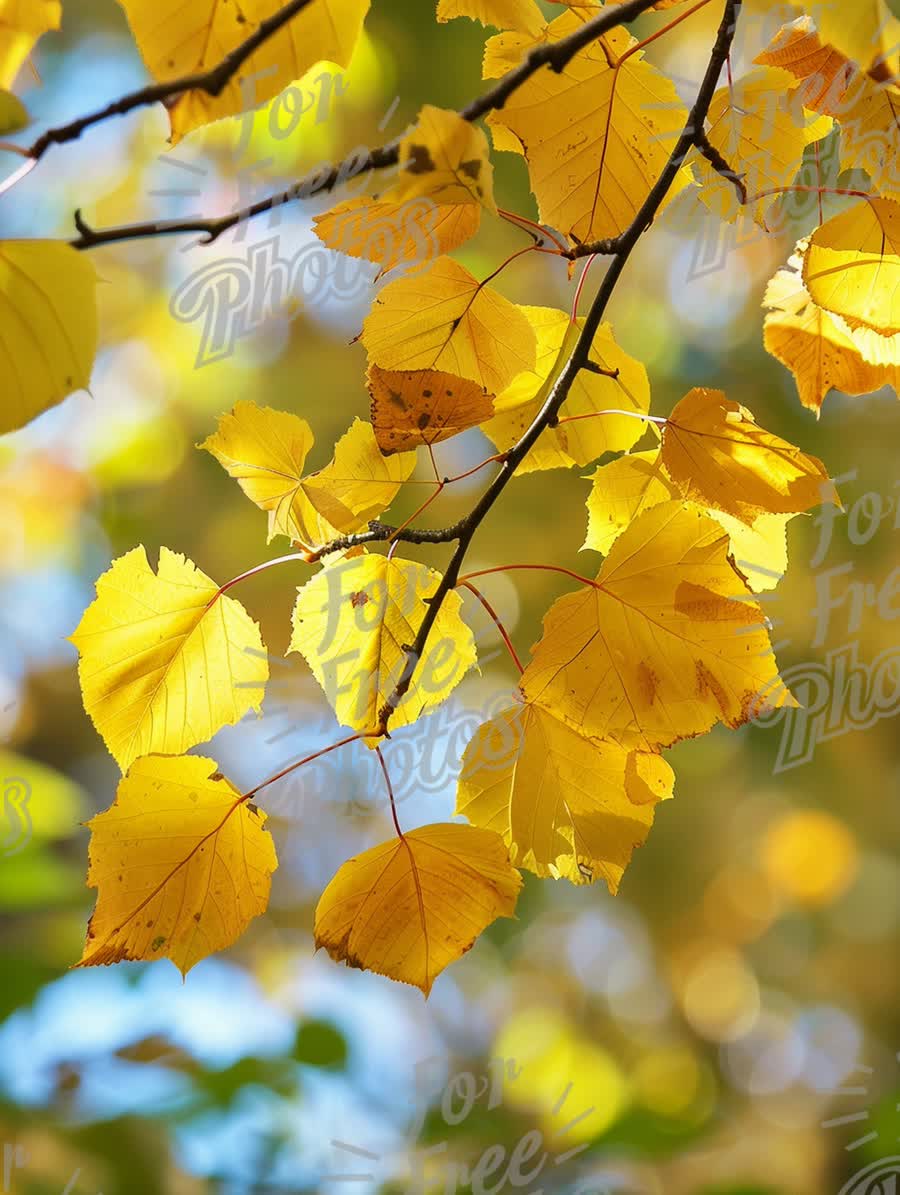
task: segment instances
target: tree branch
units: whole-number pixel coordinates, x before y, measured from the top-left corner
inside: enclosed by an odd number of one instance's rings
[[[325,170],[317,169],[283,191],[275,193],[223,217],[147,222],[93,230],[77,212],[77,225],[80,235],[69,243],[82,250],[117,242],[188,233],[205,234],[204,244],[210,244],[236,225],[296,200],[332,191],[341,181],[395,165],[399,162],[399,140],[371,150],[362,160],[348,159]],[[648,9],[657,0],[625,0],[619,4],[606,8],[567,37],[534,47],[519,64],[494,86],[458,112],[463,119],[473,122],[491,111],[501,109],[512,94],[542,67],[547,66],[560,73],[579,51],[614,28],[631,21]],[[61,130],[49,130],[41,140],[72,140],[85,128],[107,117],[132,109],[120,106],[130,99],[151,95],[150,99],[141,99],[139,103],[152,102],[161,97],[152,93],[162,87],[174,87],[162,84],[155,88],[147,88]],[[194,78],[180,81],[181,89],[200,86]],[[303,7],[299,0],[287,8]],[[78,132],[65,136],[61,135],[77,128]]]
[[[500,470],[471,512],[460,524],[457,546],[440,583],[428,602],[428,608],[415,639],[408,651],[404,672],[393,693],[379,712],[379,731],[387,735],[390,718],[410,686],[414,672],[446,596],[456,587],[461,567],[476,531],[540,436],[558,415],[580,371],[586,367],[594,338],[625,265],[635,247],[654,219],[688,154],[704,135],[705,121],[724,65],[733,43],[742,0],[726,0],[723,16],[704,76],[686,124],[665,168],[629,227],[617,240],[613,258],[590,309],[572,354],[561,371],[542,409],[513,449],[509,451]]]
[[[115,116],[124,115],[141,107],[168,101],[191,91],[203,91],[214,97],[219,96],[240,68],[254,52],[314,0],[290,0],[280,10],[261,22],[253,34],[224,57],[220,63],[208,71],[198,72],[165,82],[150,85],[121,97],[103,108],[62,126],[47,130],[27,151],[28,156],[39,161],[52,145],[77,140],[85,130]]]

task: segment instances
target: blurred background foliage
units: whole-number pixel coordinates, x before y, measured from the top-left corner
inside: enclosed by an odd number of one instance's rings
[[[609,312],[619,341],[648,365],[658,415],[696,384],[724,388],[769,428],[823,459],[842,484],[846,512],[792,521],[790,571],[768,602],[780,661],[836,732],[824,742],[814,720],[715,733],[671,751],[678,787],[626,876],[620,897],[528,877],[516,921],[500,922],[436,984],[431,998],[314,955],[311,932],[316,898],[340,862],[388,833],[384,796],[365,748],[347,750],[267,791],[280,860],[270,909],[226,956],[204,961],[183,984],[168,962],[73,972],[92,899],[84,884],[88,817],[111,803],[118,774],[81,709],[70,634],[109,560],[138,543],[182,551],[219,582],[284,549],[265,545],[265,520],[197,444],[238,398],[303,413],[316,430],[316,466],[355,415],[367,415],[363,349],[352,343],[373,291],[303,303],[239,338],[230,356],[197,368],[201,326],[172,318],[171,297],[192,273],[278,234],[283,257],[311,245],[311,217],[330,201],[295,204],[209,247],[153,240],[98,251],[103,344],[92,387],[0,443],[0,775],[31,784],[29,840],[13,802],[4,807],[0,988],[0,1137],[3,1192],[132,1195],[298,1191],[541,1190],[680,1195],[834,1195],[868,1165],[899,1151],[900,899],[897,702],[873,714],[865,679],[841,681],[835,660],[885,661],[885,689],[898,678],[891,584],[899,553],[896,397],[828,398],[820,422],[798,404],[792,377],[763,351],[760,304],[765,284],[818,214],[798,207],[773,236],[717,224],[693,194],[675,203],[635,253]],[[438,27],[430,0],[375,0],[364,40],[329,104],[256,115],[248,145],[236,120],[200,131],[169,152],[162,109],[107,123],[48,159],[0,203],[2,236],[68,236],[76,206],[93,225],[230,209],[349,151],[399,134],[425,101],[457,107],[479,91],[482,30],[465,20]],[[253,578],[241,591],[274,656],[265,714],[222,732],[208,750],[238,784],[250,783],[337,736],[321,695],[298,660],[283,661],[294,589],[309,571],[297,564]],[[23,95],[38,127],[59,123],[144,82],[145,72],[114,0],[68,0],[62,33],[42,40]],[[514,680],[491,624],[472,606],[483,664],[450,707],[387,745],[407,827],[451,816],[458,755],[478,711],[494,709]],[[586,482],[577,469],[516,480],[479,533],[469,567],[547,559],[583,572]],[[484,584],[523,652],[538,637],[541,615],[566,585],[549,573],[488,577]],[[688,98],[697,84],[719,13],[713,3],[649,49]],[[529,254],[502,273],[496,285],[514,301],[569,307],[573,288],[560,262]],[[482,277],[525,241],[513,227],[490,218],[460,259]],[[497,190],[505,207],[534,214],[522,161],[497,153]],[[439,446],[442,471],[459,473],[491,452],[478,431]],[[766,4],[748,13],[733,68],[739,73],[765,39]],[[479,485],[472,477],[428,512],[441,526],[466,512]],[[409,485],[391,513],[410,514],[423,492]]]

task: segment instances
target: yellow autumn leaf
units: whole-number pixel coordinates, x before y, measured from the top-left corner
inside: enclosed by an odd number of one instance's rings
[[[616,377],[581,370],[570,390],[557,427],[546,429],[519,467],[518,473],[588,464],[607,452],[625,451],[633,446],[647,430],[647,423],[627,413],[646,414],[650,405],[650,385],[644,365],[617,346],[608,322],[599,327],[590,349],[590,360]],[[484,424],[482,429],[499,451],[507,451],[520,439],[539,412],[546,397],[548,379],[552,381],[570,353],[574,337],[585,323],[580,318],[574,328],[567,313],[552,308],[520,307],[533,329],[537,343],[536,367],[519,375],[495,400],[495,415]],[[626,412],[599,416],[601,411]]]
[[[329,564],[299,589],[293,616],[293,632],[289,651],[303,654],[341,723],[362,732],[378,729],[382,712],[409,664],[406,649],[413,644],[428,608],[426,600],[434,594],[441,579],[440,574],[416,562],[369,553]],[[477,660],[473,635],[462,619],[460,594],[451,591],[443,602],[424,651],[413,673],[412,683],[391,718],[391,727],[409,724],[441,704]]]
[[[787,71],[767,66],[717,90],[710,107],[708,140],[743,179],[747,195],[752,196],[790,185],[798,174],[806,147],[830,134],[833,123],[829,116],[809,118]],[[716,171],[707,160],[698,155],[694,168],[701,186],[700,197],[721,219],[735,221],[743,209],[733,184]],[[778,196],[770,196],[752,205],[752,217],[763,226],[769,209],[780,201]]]
[[[357,530],[385,511],[415,467],[415,453],[401,453],[388,460],[379,451],[372,425],[357,419],[336,444],[334,459],[320,471],[304,475],[305,459],[313,444],[313,434],[307,422],[296,415],[242,400],[219,420],[218,430],[199,446],[214,455],[254,503],[269,514],[269,540],[279,533],[312,546]]]
[[[593,484],[587,503],[589,516],[587,536],[583,548],[607,554],[618,537],[641,512],[660,503],[680,498],[680,490],[666,473],[658,449],[624,456],[598,468],[590,478]],[[727,530],[731,539],[733,558],[753,591],[761,592],[775,588],[787,568],[786,525],[791,515],[760,515],[751,527],[721,511],[709,510],[708,514]]]
[[[900,25],[886,0],[815,0],[811,6],[807,0],[791,0],[795,8],[810,7],[821,39],[866,69],[881,59],[883,55],[895,53],[900,32]]]
[[[588,738],[542,706],[533,704],[512,707],[480,727],[465,750],[455,809],[475,825],[501,833],[514,864],[543,877],[566,878],[575,883],[589,883],[601,877],[614,895],[634,849],[647,839],[657,802],[672,795],[674,777],[667,763],[657,754],[625,750],[619,743]]]
[[[453,111],[425,104],[413,130],[402,138],[399,147],[400,172],[397,180],[382,197],[400,203],[419,198],[426,198],[439,205],[477,204],[497,213],[493,195],[493,173],[487,139],[482,130]]]
[[[887,196],[899,196],[895,165],[900,149],[900,131],[896,117],[900,104],[900,90],[890,78],[877,81],[831,45],[824,44],[808,14],[783,27],[769,46],[754,60],[758,63],[784,68],[802,82],[795,96],[807,108],[836,119],[840,127],[839,152],[841,169],[861,169],[868,174],[876,190]]]
[[[900,334],[900,203],[887,199],[874,198],[860,201],[814,230],[803,260],[803,279],[812,300],[820,307],[843,318],[851,328],[867,327],[884,336]]]
[[[731,547],[725,530],[690,503],[663,502],[638,516],[613,545],[594,583],[559,599],[544,618],[544,633],[520,682],[526,699],[542,704],[590,737],[603,738],[613,735],[627,745],[652,750],[707,731],[719,721],[734,728],[767,710],[796,704],[779,677],[763,612],[730,559]]]
[[[534,0],[438,0],[437,19],[440,23],[464,16],[499,29],[518,31],[538,37],[545,25],[543,15]]]
[[[795,514],[827,502],[840,503],[823,463],[759,426],[750,411],[729,399],[720,391],[695,387],[675,406],[663,429],[661,456],[667,473],[686,498],[731,515],[751,526],[761,513]]]
[[[474,236],[480,226],[481,208],[473,204],[436,204],[426,199],[398,203],[366,196],[360,196],[340,203],[313,218],[316,235],[330,248],[349,256],[379,263],[379,277],[400,265],[406,273],[421,270],[437,258],[454,250]]]
[[[173,144],[198,126],[256,107],[275,96],[321,60],[347,67],[370,5],[370,0],[314,0],[254,52],[217,97],[202,91],[191,91],[177,98],[169,108]],[[257,30],[261,22],[284,7],[278,0],[240,0],[240,4],[208,0],[120,0],[148,71],[159,82],[213,69]]]
[[[430,370],[416,371],[389,371],[372,364],[367,371],[367,385],[371,398],[371,418],[376,440],[382,453],[387,455],[443,441],[490,418],[494,410],[494,401],[477,383],[448,374]]]
[[[8,89],[12,87],[21,68],[32,51],[38,39],[46,32],[60,29],[62,9],[61,0],[0,0],[0,87]]]
[[[238,722],[250,709],[259,711],[268,674],[267,656],[258,627],[238,601],[224,595],[213,601],[219,587],[183,556],[162,547],[157,574],[153,573],[142,545],[119,557],[97,581],[97,595],[71,637],[80,654],[79,673],[85,710],[124,772],[136,758],[153,753],[179,754],[212,737],[221,727]]]
[[[390,283],[380,292],[363,326],[362,339],[371,362],[386,370],[439,370],[478,382],[490,395],[496,395],[520,373],[535,365],[535,334],[522,311],[490,287],[482,285],[468,270],[448,257],[440,257],[426,273]]]
[[[343,864],[322,894],[315,913],[315,939],[317,948],[324,947],[333,959],[418,987],[427,997],[438,974],[470,949],[479,935],[498,917],[512,917],[523,879],[509,861],[507,850],[499,834],[456,823],[424,826],[362,853]]]
[[[264,828],[267,815],[254,807],[220,774],[214,760],[198,756],[166,757],[153,755],[136,760],[120,783],[113,805],[87,822],[91,834],[88,885],[98,890],[97,903],[89,924],[84,951],[78,966],[106,965],[124,960],[171,959],[184,974],[204,958],[231,945],[268,904],[272,874],[278,866],[272,837]]]
[[[0,434],[20,428],[44,410],[89,384],[98,342],[98,325],[95,293],[98,275],[86,255],[59,241],[23,240],[0,242],[0,322],[5,332],[0,344],[0,374],[4,381],[0,412]]]
[[[641,52],[625,56],[636,43],[623,29],[614,29],[580,52],[559,72],[544,70],[535,73],[487,121],[492,130],[502,128],[518,142],[528,164],[532,190],[537,198],[541,220],[578,242],[615,236],[627,229],[663,170],[688,117],[671,80],[643,58]],[[581,23],[576,13],[568,12],[551,23],[546,34],[553,41],[573,31]],[[693,180],[689,168],[682,168],[668,194],[667,203]],[[508,135],[496,143],[499,150],[514,148]]]
[[[882,360],[870,361],[866,356],[868,344],[862,340],[862,333],[871,333],[869,329],[853,330],[845,326],[839,317],[830,315],[814,303],[802,280],[799,271],[806,242],[798,244],[799,255],[792,258],[788,269],[779,270],[767,286],[764,305],[768,310],[764,325],[764,343],[767,350],[795,375],[800,401],[819,416],[823,401],[832,389],[853,396],[868,394],[890,384],[897,392],[900,379],[900,337],[888,338],[873,335],[872,339],[892,348],[891,355]]]

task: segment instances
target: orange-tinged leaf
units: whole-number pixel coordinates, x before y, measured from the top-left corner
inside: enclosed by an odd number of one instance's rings
[[[795,375],[800,401],[819,416],[823,401],[832,389],[853,396],[868,394],[890,384],[897,392],[900,379],[900,337],[881,337],[867,329],[852,330],[837,316],[833,316],[816,305],[811,298],[798,271],[801,258],[791,258],[790,268],[781,270],[770,280],[763,303],[769,310],[764,323],[764,342],[767,350]],[[890,350],[874,361],[866,359],[871,340]],[[807,246],[803,241],[798,247],[801,254]]]
[[[494,410],[494,401],[478,383],[437,371],[389,371],[372,364],[367,371],[367,386],[372,400],[371,417],[378,446],[385,455],[414,449],[424,444],[431,445],[451,437],[490,418]]]
[[[293,633],[289,649],[303,654],[341,723],[360,731],[373,731],[379,726],[381,713],[408,665],[406,647],[413,644],[428,608],[426,600],[434,594],[440,582],[440,574],[416,562],[368,553],[327,565],[299,589],[293,617]],[[409,688],[391,718],[391,726],[407,725],[430,712],[448,696],[477,660],[473,635],[461,618],[461,598],[454,590],[445,597]]]
[[[840,127],[839,155],[842,170],[861,169],[869,175],[875,190],[886,196],[898,196],[895,164],[900,148],[900,130],[896,115],[900,107],[900,90],[890,78],[877,81],[832,46],[823,43],[810,17],[806,15],[782,28],[768,48],[756,57],[755,62],[784,68],[802,82],[796,97],[808,108],[836,119]]]
[[[687,113],[671,80],[637,53],[613,67],[636,42],[623,29],[614,29],[574,57],[561,71],[543,70],[535,73],[487,121],[492,130],[502,128],[506,133],[496,148],[513,149],[510,133],[524,153],[542,221],[580,242],[614,236],[628,228],[665,166],[676,139],[686,123]],[[553,41],[573,31],[581,22],[573,11],[553,20],[546,35]],[[669,192],[667,203],[693,180],[689,170],[683,167]]]
[[[362,337],[371,362],[387,370],[436,369],[478,382],[489,394],[496,395],[519,373],[535,365],[535,335],[523,312],[490,287],[481,285],[469,271],[450,258],[442,257],[424,274],[391,282],[381,291],[364,323]]]
[[[660,503],[680,498],[680,490],[666,473],[658,450],[628,454],[598,468],[591,477],[593,484],[587,503],[589,515],[588,531],[583,548],[607,554],[618,537],[641,512]],[[755,593],[774,589],[787,569],[786,525],[791,515],[760,515],[751,527],[721,511],[709,510],[709,514],[729,532],[735,563]]]
[[[218,96],[192,90],[177,98],[169,109],[173,144],[195,128],[265,103],[323,59],[346,68],[361,30],[371,0],[315,0],[288,22],[251,55]],[[240,0],[240,4],[212,0],[120,0],[147,68],[156,80],[165,81],[212,69],[253,34],[261,22],[284,6],[275,0]]]
[[[198,756],[168,757],[153,755],[136,760],[120,783],[113,805],[87,823],[91,831],[88,885],[98,889],[97,903],[89,924],[84,951],[78,966],[104,965],[126,960],[171,959],[185,975],[200,960],[231,945],[268,905],[271,877],[278,864],[271,835],[263,828],[267,815],[249,804],[219,772],[214,760]]]
[[[269,539],[278,534],[313,545],[356,531],[385,511],[415,467],[415,453],[400,453],[388,461],[380,454],[372,425],[357,419],[336,445],[334,459],[314,474],[304,475],[305,460],[314,440],[309,424],[298,416],[242,400],[220,418],[217,432],[199,446],[214,455],[256,505],[269,513]]]
[[[525,698],[545,706],[590,737],[614,736],[628,745],[652,750],[707,731],[719,721],[735,728],[765,710],[796,704],[778,675],[764,613],[730,559],[730,540],[722,527],[691,504],[671,500],[641,513],[615,542],[594,583],[559,599],[544,618],[544,633],[520,682]]]
[[[86,255],[59,241],[23,240],[0,242],[0,324],[5,332],[0,343],[0,376],[4,381],[0,406],[0,434],[17,429],[76,390],[89,386],[98,340],[98,324],[95,294],[98,275]]]
[[[479,728],[465,751],[455,810],[474,824],[500,833],[507,843],[513,863],[542,877],[566,878],[580,884],[603,878],[614,894],[635,848],[644,842],[652,824],[656,802],[671,795],[674,776],[661,756],[644,752],[630,752],[614,741],[590,739],[539,704],[512,707]]]
[[[645,366],[616,345],[609,323],[598,328],[590,352],[590,360],[615,377],[582,370],[569,391],[558,425],[545,431],[519,467],[518,473],[588,464],[606,452],[626,451],[644,435],[648,425],[627,412],[646,414],[650,405],[650,386]],[[574,328],[567,313],[552,308],[520,307],[536,334],[537,358],[535,368],[519,375],[495,400],[495,414],[482,429],[499,451],[508,451],[534,421],[546,398],[549,382],[553,381],[570,353],[573,338],[585,323],[580,318]],[[599,416],[599,411],[626,412]]]
[[[316,947],[324,947],[333,959],[418,987],[427,997],[438,974],[469,950],[479,935],[498,917],[512,917],[523,880],[509,861],[507,850],[498,833],[459,824],[439,824],[419,828],[344,862],[321,896],[315,914]]]
[[[438,205],[426,199],[398,203],[361,196],[343,202],[315,217],[313,221],[317,235],[329,247],[346,255],[381,264],[380,276],[399,266],[410,272],[422,269],[442,254],[449,253],[474,236],[480,226],[481,208],[473,204],[452,204]]]
[[[219,587],[184,557],[162,547],[157,574],[153,573],[142,545],[118,558],[97,581],[97,598],[87,609],[71,639],[80,652],[79,673],[85,710],[124,772],[136,758],[153,753],[179,754],[212,737],[221,727],[238,722],[251,709],[259,711],[268,674],[267,656],[258,627],[238,602],[225,595],[214,599]]]
[[[803,260],[803,279],[811,298],[820,307],[843,318],[851,328],[867,327],[884,336],[900,334],[900,203],[893,200],[876,198],[860,201],[819,227],[813,234]]]
[[[840,502],[822,462],[760,427],[747,409],[729,399],[720,391],[695,387],[676,406],[664,427],[661,454],[666,471],[687,499],[724,511],[751,526],[761,513],[798,513],[827,502]]]

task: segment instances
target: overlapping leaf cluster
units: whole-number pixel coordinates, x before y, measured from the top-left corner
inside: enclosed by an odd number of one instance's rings
[[[556,419],[544,415],[583,334],[584,319],[557,309],[514,304],[451,256],[486,220],[499,220],[488,139],[466,116],[427,105],[397,147],[398,171],[375,197],[341,199],[315,222],[318,236],[335,251],[373,260],[389,275],[362,327],[372,419],[355,419],[322,469],[306,471],[314,431],[301,415],[239,401],[203,444],[267,517],[269,538],[287,539],[314,570],[296,595],[289,652],[303,656],[348,736],[377,751],[391,729],[428,716],[476,664],[475,641],[465,620],[457,558],[445,575],[397,552],[416,528],[389,529],[379,520],[436,444],[477,425],[498,450],[483,466],[524,472],[591,466],[585,548],[605,557],[597,572],[552,605],[507,709],[478,728],[462,758],[456,812],[467,820],[405,832],[345,863],[323,893],[316,915],[316,941],[335,957],[430,990],[433,979],[497,917],[512,915],[524,870],[582,885],[602,877],[613,893],[675,780],[662,752],[677,742],[794,702],[781,681],[757,592],[774,586],[787,564],[786,525],[794,515],[838,498],[822,463],[758,425],[750,412],[715,389],[694,388],[666,418],[652,415],[648,371],[617,344],[611,324],[599,326]],[[168,955],[183,969],[232,942],[266,905],[276,855],[252,792],[240,794],[209,759],[185,753],[261,705],[269,669],[258,626],[238,601],[183,557],[163,547],[156,572],[139,547],[113,563],[75,634],[85,708],[124,773],[114,805],[93,820],[89,882],[99,890],[82,964]],[[816,28],[804,5],[745,75],[718,89],[660,207],[690,191],[725,221],[749,215],[763,225],[796,178],[806,151],[839,128],[842,166],[867,172],[870,188],[805,237],[766,291],[765,346],[795,373],[801,402],[817,411],[832,387],[857,395],[896,382],[900,328],[900,194],[891,172],[898,137],[891,20],[882,0],[825,1]],[[539,245],[570,259],[613,250],[651,194],[689,117],[672,80],[644,57],[644,46],[618,24],[586,42],[558,69],[531,70],[486,117],[494,149],[524,156],[542,227]],[[8,386],[1,426],[12,429],[88,381],[96,338],[92,272],[83,255],[57,242],[0,243],[0,303],[7,321],[35,333],[0,351]],[[183,4],[170,22],[148,0],[121,0],[147,65],[157,81],[212,67],[211,55],[233,52],[273,9],[261,0],[234,5]],[[593,0],[570,0],[551,21],[532,0],[439,0],[438,20],[471,17],[501,30],[485,43],[483,78],[499,80],[540,49],[561,45],[606,10]],[[346,64],[369,4],[314,0],[244,63],[266,82],[252,102],[265,100],[321,57]],[[190,89],[168,107],[174,139],[249,102],[238,77],[214,95]],[[0,0],[0,17],[12,15],[16,44],[1,46],[5,85],[60,5],[47,2],[39,23],[10,0]],[[466,546],[478,525],[478,506],[469,521],[429,540]],[[658,0],[655,9],[680,9],[679,0]],[[450,483],[435,472],[435,498]],[[635,451],[649,433],[658,444]]]

